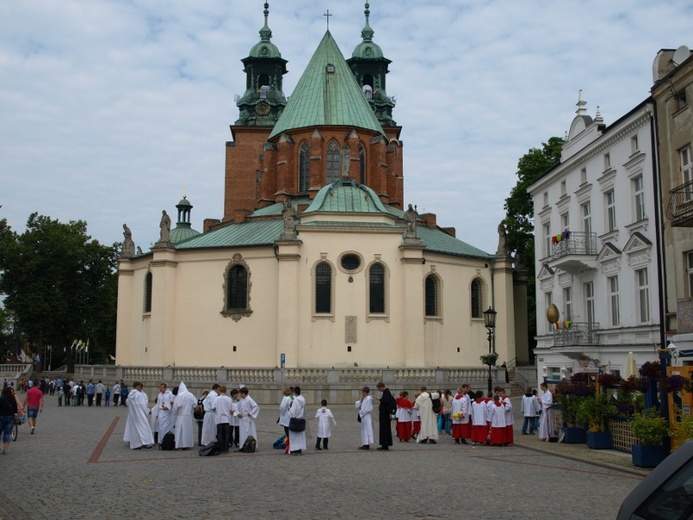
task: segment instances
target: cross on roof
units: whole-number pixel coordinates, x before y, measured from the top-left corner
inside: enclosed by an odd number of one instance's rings
[[[329,32],[329,17],[334,16],[329,12],[329,8],[324,15],[322,15],[326,17],[327,25],[327,29]]]

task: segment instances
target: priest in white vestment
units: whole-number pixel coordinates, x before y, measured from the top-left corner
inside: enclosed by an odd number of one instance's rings
[[[546,383],[542,383],[540,387],[543,392],[541,399],[542,411],[540,419],[539,432],[539,439],[548,441],[553,434],[553,428],[551,416],[551,408],[553,404],[553,396],[548,389],[548,385]]]
[[[192,415],[193,409],[197,403],[195,396],[187,390],[185,384],[181,382],[173,404],[173,413],[175,417],[175,425],[174,429],[175,437],[175,445],[176,449],[186,449],[194,446],[193,429]]]
[[[256,420],[259,414],[259,407],[255,401],[250,397],[247,387],[244,387],[240,389],[241,398],[239,404],[239,410],[240,428],[239,435],[240,433],[239,443],[242,448],[247,437],[252,435],[256,441],[256,450],[258,442],[256,426]]]
[[[306,414],[306,406],[305,399],[301,394],[301,390],[298,386],[294,388],[294,399],[289,409],[289,414],[290,418],[296,418],[305,420]],[[306,444],[306,434],[305,430],[301,432],[294,432],[289,429],[289,440],[290,454],[295,455],[300,455],[302,451],[307,449]]]
[[[433,444],[437,443],[438,435],[438,431],[436,425],[436,415],[433,411],[433,399],[437,399],[441,396],[436,392],[429,394],[425,386],[421,388],[421,393],[415,400],[414,408],[419,411],[421,423],[421,428],[417,438],[417,443],[425,443],[429,442]]]
[[[172,411],[174,399],[172,392],[168,389],[166,384],[162,383],[160,386],[160,391],[158,395],[155,410],[156,416],[155,431],[158,432],[158,438],[160,443],[164,436],[167,432],[173,432],[174,428],[175,417]]]
[[[220,385],[215,383],[203,402],[203,406],[205,413],[203,421],[202,430],[201,444],[205,446],[216,441],[217,439],[217,431],[215,413],[215,402],[219,394],[217,391]]]
[[[149,422],[149,408],[147,395],[142,391],[143,385],[137,381],[133,383],[133,389],[129,392],[127,400],[128,414],[124,435],[124,441],[129,443],[131,449],[149,449],[154,443],[152,431]]]
[[[359,409],[358,417],[360,417],[361,427],[361,437],[362,445],[359,449],[364,450],[368,450],[371,444],[375,442],[372,418],[373,404],[373,398],[369,395],[370,391],[368,386],[362,388],[362,399],[355,403],[356,408]]]

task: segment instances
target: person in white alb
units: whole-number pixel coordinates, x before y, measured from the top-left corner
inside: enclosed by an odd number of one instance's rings
[[[542,413],[540,418],[539,431],[539,439],[549,441],[553,433],[553,428],[551,414],[551,408],[553,404],[553,395],[548,389],[548,385],[544,382],[539,386],[543,393],[541,397],[542,409]]]
[[[167,387],[166,383],[160,383],[160,391],[157,397],[156,406],[156,412],[155,430],[158,434],[158,440],[160,443],[166,433],[173,432],[174,428],[175,417],[172,412],[174,397],[172,393]]]
[[[175,438],[175,449],[187,449],[194,446],[192,417],[192,413],[197,401],[194,395],[188,391],[186,386],[181,380],[173,405],[173,413],[175,417],[175,424],[174,428]]]
[[[215,414],[214,409],[216,400],[219,395],[217,391],[220,386],[219,384],[215,383],[203,402],[203,405],[205,413],[203,421],[201,442],[203,446],[207,445],[216,441],[217,439],[217,432]]]
[[[331,411],[327,407],[327,400],[323,399],[321,402],[321,408],[317,410],[315,417],[317,428],[317,433],[316,450],[328,450],[329,439],[331,436],[331,425],[336,425],[336,421]],[[322,448],[320,442],[322,439]]]
[[[232,415],[233,402],[231,398],[225,394],[227,390],[225,386],[221,385],[217,390],[219,394],[214,403],[215,418],[217,429],[217,433],[216,438],[223,453],[228,453],[230,442],[230,423]]]
[[[257,404],[249,395],[248,387],[242,387],[240,391],[241,398],[239,404],[239,409],[238,416],[240,420],[240,434],[239,443],[242,448],[248,436],[252,436],[256,441],[256,447],[259,443],[257,438],[256,421],[260,410]]]
[[[304,431],[293,431],[289,427],[289,443],[290,449],[289,453],[292,455],[301,455],[303,450],[307,450],[306,443],[305,420],[306,412],[305,408],[306,406],[305,399],[301,394],[301,389],[297,385],[294,389],[294,399],[290,408],[290,419],[303,419]]]
[[[128,414],[123,440],[129,443],[131,449],[150,449],[154,443],[153,435],[151,429],[148,419],[149,413],[148,400],[147,396],[142,390],[143,386],[141,382],[135,381],[133,384],[133,390],[129,392],[127,400]]]
[[[355,406],[359,410],[358,417],[361,424],[361,436],[362,446],[357,449],[366,450],[370,449],[370,444],[375,443],[373,424],[372,420],[373,402],[372,396],[369,395],[370,391],[369,387],[365,386],[362,389],[362,399],[355,402]]]

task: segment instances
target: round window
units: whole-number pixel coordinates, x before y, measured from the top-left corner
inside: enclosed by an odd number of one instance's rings
[[[344,254],[341,259],[341,265],[344,270],[351,271],[358,269],[360,266],[361,260],[359,256],[355,254]]]

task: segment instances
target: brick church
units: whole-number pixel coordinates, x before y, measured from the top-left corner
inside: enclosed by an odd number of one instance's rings
[[[162,218],[160,241],[148,252],[123,251],[119,264],[117,363],[124,366],[231,367],[266,368],[284,365],[295,368],[386,367],[394,368],[477,367],[488,346],[482,311],[491,306],[498,312],[494,341],[501,360],[527,359],[526,308],[514,292],[518,279],[500,236],[498,252],[491,255],[456,238],[454,229],[437,226],[435,214],[419,214],[405,199],[401,127],[393,120],[394,102],[387,94],[386,77],[391,62],[373,39],[368,3],[360,41],[346,60],[328,29],[320,42],[289,99],[282,90],[287,61],[272,40],[267,6],[259,40],[242,60],[247,90],[237,101],[239,116],[230,128],[232,140],[227,142],[223,218],[205,220],[201,234],[191,227],[192,203],[185,198],[177,204],[178,221],[173,228]]]

